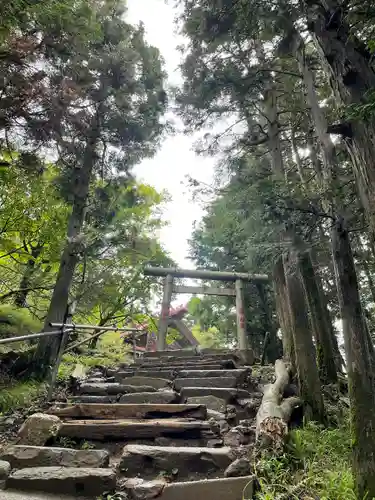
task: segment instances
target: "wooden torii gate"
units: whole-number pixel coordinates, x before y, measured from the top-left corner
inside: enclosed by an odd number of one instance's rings
[[[262,275],[221,271],[197,270],[187,270],[176,268],[145,267],[144,274],[148,276],[165,277],[162,305],[158,329],[157,350],[161,352],[165,350],[168,321],[171,299],[173,293],[182,293],[227,296],[234,296],[236,300],[237,331],[238,347],[241,350],[246,350],[248,347],[246,331],[246,322],[244,306],[243,283],[251,281],[264,282],[269,280],[268,275]],[[202,286],[182,286],[174,285],[174,278],[185,278],[231,282],[235,282],[235,288],[221,288]]]

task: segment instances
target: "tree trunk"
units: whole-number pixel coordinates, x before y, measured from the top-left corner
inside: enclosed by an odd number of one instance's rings
[[[299,270],[299,252],[294,249],[290,249],[288,253],[283,256],[287,294],[295,349],[295,355],[297,372],[301,397],[309,409],[311,419],[321,422],[325,421],[324,408],[314,346],[312,337],[312,333],[308,317],[305,296]]]
[[[282,357],[282,351],[280,339],[277,336],[277,334],[269,307],[267,293],[263,284],[257,284],[256,286],[258,291],[262,312],[262,316],[265,335],[264,345],[263,346],[264,352],[264,356],[270,364],[274,364],[276,360]],[[267,336],[267,343],[266,340],[266,334]]]
[[[327,315],[324,309],[324,302],[319,289],[315,273],[310,256],[307,252],[299,254],[300,260],[300,269],[303,284],[309,309],[312,328],[316,343],[317,357],[320,379],[323,384],[337,382],[336,364],[331,335],[331,325],[327,324]]]
[[[357,490],[358,498],[364,498],[367,494],[369,499],[375,497],[375,401],[374,380],[367,335],[367,330],[360,300],[357,277],[348,233],[345,222],[342,218],[337,218],[332,230],[333,256],[343,327],[347,366],[349,393],[351,408],[351,420],[353,436],[353,469]]]
[[[281,451],[283,447],[288,430],[288,425],[293,409],[302,403],[301,398],[293,397],[282,400],[284,391],[290,380],[290,372],[285,362],[278,359],[275,363],[275,371],[276,379],[274,383],[266,385],[261,405],[256,416],[256,440],[262,447],[272,448],[273,451]]]
[[[288,303],[284,269],[282,259],[283,258],[279,258],[275,265],[273,273],[273,279],[277,313],[280,324],[282,334],[283,352],[283,357],[291,366],[294,373],[296,372],[295,353],[291,322]]]
[[[49,308],[45,321],[44,327],[44,331],[52,331],[50,323],[63,323],[69,297],[69,293],[73,278],[75,269],[79,259],[79,255],[82,249],[81,233],[84,223],[86,212],[86,208],[92,174],[96,159],[96,149],[99,133],[99,123],[94,124],[91,135],[88,139],[84,156],[82,166],[76,173],[74,189],[74,199],[72,212],[69,220],[67,234],[67,241],[61,257],[59,270]],[[49,368],[54,362],[58,350],[59,342],[59,338],[55,336],[53,337],[44,337],[40,339],[35,357],[38,367],[38,371],[41,375],[45,375]]]
[[[19,291],[15,294],[14,303],[16,307],[26,307],[26,300],[28,295],[30,291],[31,279],[36,270],[36,261],[40,255],[43,249],[43,245],[39,245],[32,248],[31,254],[31,258],[27,261],[26,265],[26,269],[20,282]]]
[[[301,158],[299,152],[298,147],[295,136],[295,131],[294,127],[292,127],[291,132],[291,145],[292,151],[297,168],[297,170],[302,186],[306,186],[306,180]]]
[[[354,36],[347,23],[346,16],[347,14],[341,4],[334,2],[313,2],[306,0],[306,8],[308,27],[312,35],[336,98],[346,105],[363,103],[365,93],[375,88],[375,73],[371,65],[371,55],[364,43]],[[375,222],[375,120],[369,119],[365,120],[355,120],[350,123],[350,127],[343,128],[344,136],[353,161],[353,166],[359,189],[360,194],[371,228],[374,234]]]

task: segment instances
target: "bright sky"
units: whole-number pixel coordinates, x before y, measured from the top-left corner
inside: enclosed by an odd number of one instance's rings
[[[193,150],[193,139],[180,134],[166,139],[157,155],[153,158],[143,162],[134,170],[139,179],[153,186],[159,191],[166,189],[173,198],[166,208],[164,215],[165,220],[170,222],[169,226],[161,231],[160,237],[164,247],[181,267],[194,267],[192,262],[187,259],[188,251],[188,239],[190,238],[194,221],[199,220],[202,216],[202,208],[196,203],[192,202],[185,180],[187,175],[211,185],[213,176],[213,159],[198,157]],[[169,78],[169,83],[175,85],[181,83],[181,76],[178,69],[180,55],[176,49],[181,40],[175,32],[174,18],[175,12],[172,6],[166,4],[164,0],[128,0],[128,11],[127,20],[136,25],[140,20],[144,23],[149,43],[159,48],[164,59]]]

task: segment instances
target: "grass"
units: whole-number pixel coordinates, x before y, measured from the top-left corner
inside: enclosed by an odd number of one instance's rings
[[[116,365],[121,362],[130,362],[131,358],[130,351],[132,349],[124,344],[119,332],[108,332],[101,336],[95,349],[82,354],[68,353],[64,354],[59,370],[58,378],[62,381],[67,379],[72,373],[76,364],[80,364],[88,368],[92,368],[96,366],[100,366],[111,367]]]
[[[46,388],[44,384],[33,382],[26,382],[24,383],[14,383],[6,388],[0,388],[0,413],[8,413],[8,412],[23,408],[27,408],[46,395]]]
[[[325,428],[312,422],[306,424],[304,428],[292,431],[285,454],[279,457],[264,458],[257,463],[255,473],[260,481],[261,489],[257,496],[257,500],[273,500],[281,495],[286,494],[285,498],[292,499],[351,500],[356,499],[353,487],[353,478],[351,470],[350,435],[348,420],[344,420],[338,428]]]

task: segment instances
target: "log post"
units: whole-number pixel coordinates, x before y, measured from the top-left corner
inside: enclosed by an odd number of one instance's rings
[[[246,321],[244,307],[243,280],[239,279],[235,281],[236,297],[236,304],[237,326],[237,330],[238,348],[241,350],[247,350]]]
[[[168,327],[168,320],[170,308],[172,294],[173,284],[173,275],[167,275],[164,282],[164,287],[162,305],[158,328],[157,351],[164,351],[166,344],[166,338]]]
[[[256,417],[256,440],[263,447],[271,448],[274,450],[282,450],[286,436],[288,432],[288,425],[293,409],[302,403],[301,399],[295,396],[283,400],[283,393],[290,380],[290,370],[288,365],[282,360],[275,361],[275,371],[276,379],[274,383],[265,386],[262,402]]]

